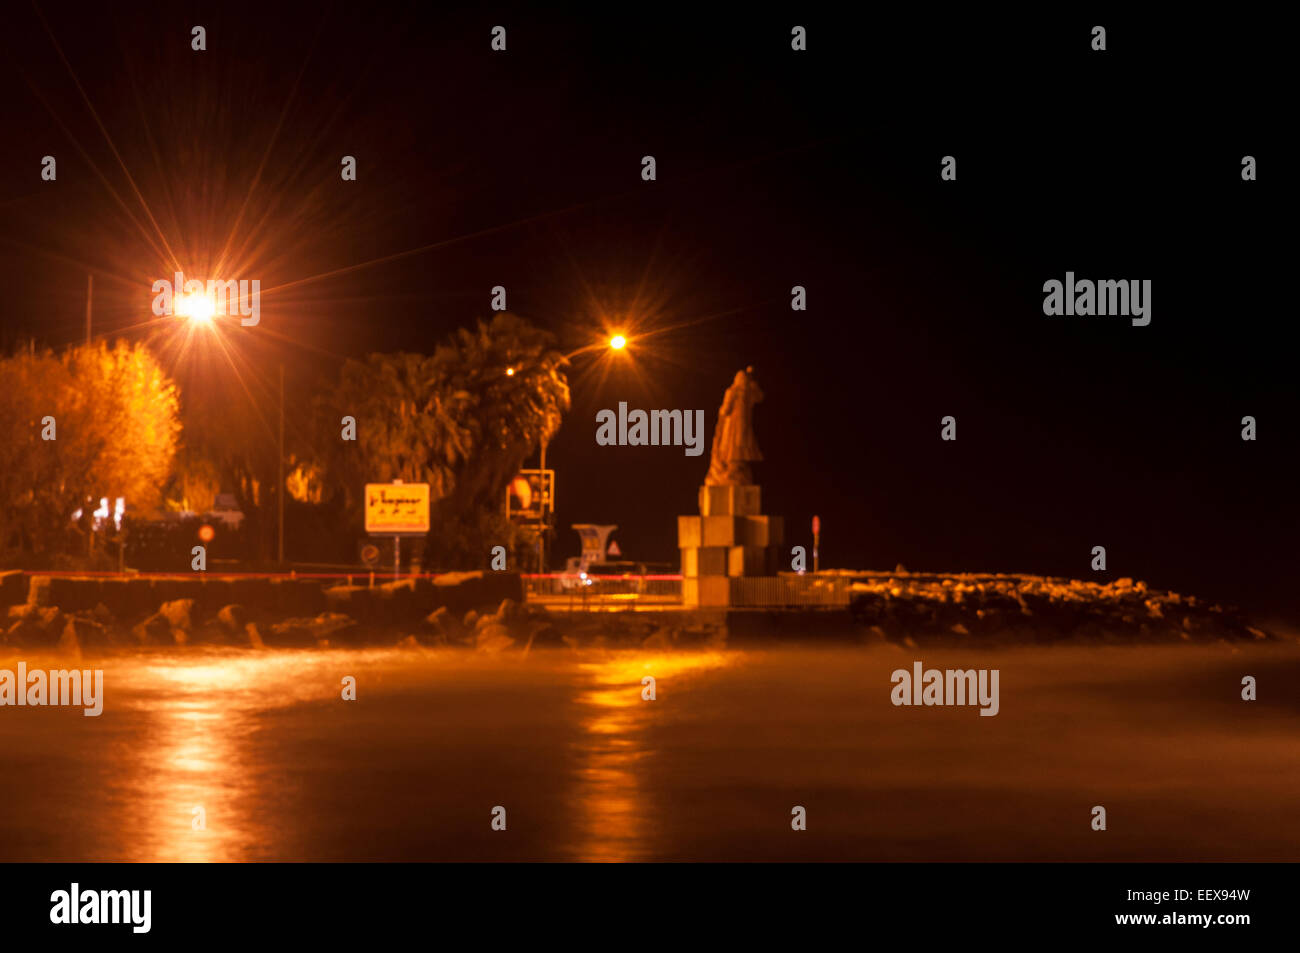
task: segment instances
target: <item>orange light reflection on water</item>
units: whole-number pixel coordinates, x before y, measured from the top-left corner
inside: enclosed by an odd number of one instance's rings
[[[578,666],[587,685],[576,698],[581,710],[577,793],[579,834],[574,851],[577,860],[600,862],[631,862],[649,855],[654,805],[648,803],[641,780],[653,767],[648,763],[655,755],[647,731],[657,718],[672,718],[672,699],[688,679],[731,663],[734,657],[715,651],[656,655],[628,654]],[[652,676],[656,681],[656,700],[643,700],[643,677]]]
[[[275,839],[256,807],[268,792],[258,790],[249,752],[250,739],[259,729],[258,717],[265,709],[306,701],[322,694],[325,684],[309,675],[318,663],[312,653],[276,654],[183,660],[159,658],[146,665],[124,665],[114,674],[135,710],[149,719],[146,748],[119,752],[121,801],[130,813],[117,819],[122,829],[125,861],[216,862],[259,859]],[[196,808],[202,808],[204,829],[197,829]]]

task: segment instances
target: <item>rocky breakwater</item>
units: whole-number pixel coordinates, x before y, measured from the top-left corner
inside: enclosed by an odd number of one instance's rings
[[[879,639],[909,643],[919,640],[1008,644],[1028,644],[1065,642],[1142,643],[1205,641],[1263,641],[1275,638],[1234,608],[1174,592],[1151,589],[1143,582],[1125,578],[1103,583],[1051,577],[1014,575],[896,573],[853,574],[849,608],[854,619]]]
[[[410,638],[437,643],[443,636],[442,628],[427,619],[490,610],[497,614],[505,604],[516,605],[523,599],[522,582],[518,574],[475,572],[416,578],[368,587],[323,585],[315,580],[214,577],[75,577],[30,575],[22,588],[13,580],[23,574],[4,574],[0,588],[9,604],[0,606],[4,615],[0,646],[68,652],[149,646],[226,645],[251,647],[314,647],[336,645],[393,645]]]

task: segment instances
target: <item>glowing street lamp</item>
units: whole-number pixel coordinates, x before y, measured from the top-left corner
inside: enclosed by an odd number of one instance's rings
[[[182,294],[177,300],[175,306],[175,312],[178,316],[187,318],[197,323],[206,324],[211,323],[216,313],[215,302],[209,297],[204,294]]]
[[[279,422],[278,445],[279,476],[277,494],[277,564],[284,565],[284,497],[286,480],[284,439],[285,423],[284,366],[282,360],[279,365]],[[174,315],[185,318],[193,325],[214,326],[217,310],[217,303],[211,295],[200,293],[179,294],[174,301]],[[209,526],[205,526],[199,531],[202,539],[204,531],[210,534],[215,531]]]
[[[545,530],[549,500],[544,490],[541,505],[541,517],[543,528],[539,542],[538,552],[539,572],[545,571]],[[627,346],[628,341],[625,335],[620,333],[615,333],[607,341],[609,349],[616,352],[623,352]],[[566,362],[580,354],[598,351],[602,346],[598,343],[593,343],[577,349],[564,356]],[[547,441],[543,440],[540,447],[540,468],[544,473],[546,469]],[[513,375],[513,367],[507,370],[508,375]]]

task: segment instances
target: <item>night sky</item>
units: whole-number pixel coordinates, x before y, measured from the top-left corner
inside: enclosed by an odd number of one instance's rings
[[[0,344],[66,345],[84,335],[85,271],[96,273],[95,334],[149,337],[150,282],[170,275],[157,233],[200,274],[230,233],[264,292],[261,326],[242,330],[247,374],[270,396],[277,358],[286,358],[294,394],[322,384],[343,358],[377,350],[430,350],[453,330],[490,316],[490,288],[505,285],[509,310],[555,331],[567,351],[617,328],[630,336],[629,361],[574,361],[572,411],[547,456],[557,473],[558,557],[578,552],[571,522],[616,522],[625,557],[676,563],[676,514],[692,513],[709,460],[671,448],[597,447],[595,413],[605,407],[705,409],[709,441],[723,391],[736,370],[752,364],[767,400],[755,411],[765,511],[787,517],[787,545],[810,544],[809,517],[821,515],[823,567],[1038,572],[1090,578],[1091,547],[1107,547],[1109,573],[1238,603],[1264,616],[1296,620],[1297,438],[1292,305],[1279,293],[1291,270],[1281,255],[1284,108],[1279,34],[1235,22],[1142,23],[1108,14],[948,17],[927,8],[911,21],[796,5],[713,16],[658,4],[579,15],[491,6],[468,13],[362,4],[296,10],[220,3],[67,12],[18,6],[5,13],[0,74],[0,273],[6,292]],[[1069,270],[1081,277],[1152,280],[1152,320],[1043,316],[1042,283]],[[1088,49],[1093,21],[1108,27],[1108,51]],[[1241,156],[1258,158],[1259,182],[1241,181]],[[58,157],[58,182],[39,180],[44,154]],[[940,157],[957,157],[957,182],[940,182]],[[358,181],[340,181],[341,156],[357,156]],[[808,51],[789,49],[793,24],[808,27]],[[508,51],[489,50],[493,25],[507,26]],[[641,156],[656,156],[658,181],[641,182]],[[791,286],[807,287],[808,311],[790,310]],[[957,417],[958,441],[940,441],[942,416]],[[1242,415],[1258,419],[1259,440],[1240,439]],[[207,51],[190,50],[192,25],[207,28]]]

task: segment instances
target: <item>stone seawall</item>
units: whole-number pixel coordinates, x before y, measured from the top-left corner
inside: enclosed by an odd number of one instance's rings
[[[414,631],[436,614],[439,622],[524,601],[523,577],[509,572],[469,572],[410,578],[371,586],[339,585],[337,579],[242,577],[211,575],[177,576],[86,576],[7,573],[0,576],[0,607],[5,618],[0,629],[0,645],[73,649],[116,645],[175,645],[228,642],[253,646],[389,642],[397,630]]]
[[[523,600],[522,578],[515,572],[469,572],[416,577],[369,587],[340,585],[338,579],[234,577],[213,574],[188,576],[109,576],[101,577],[9,572],[0,574],[0,607],[28,604],[39,607],[57,607],[67,613],[91,612],[101,605],[117,620],[130,623],[153,613],[162,603],[191,598],[198,615],[214,614],[226,605],[238,604],[252,611],[293,615],[315,614],[337,606],[349,606],[368,617],[381,611],[388,616],[394,604],[416,619],[444,605],[453,612],[498,605],[504,598]]]

